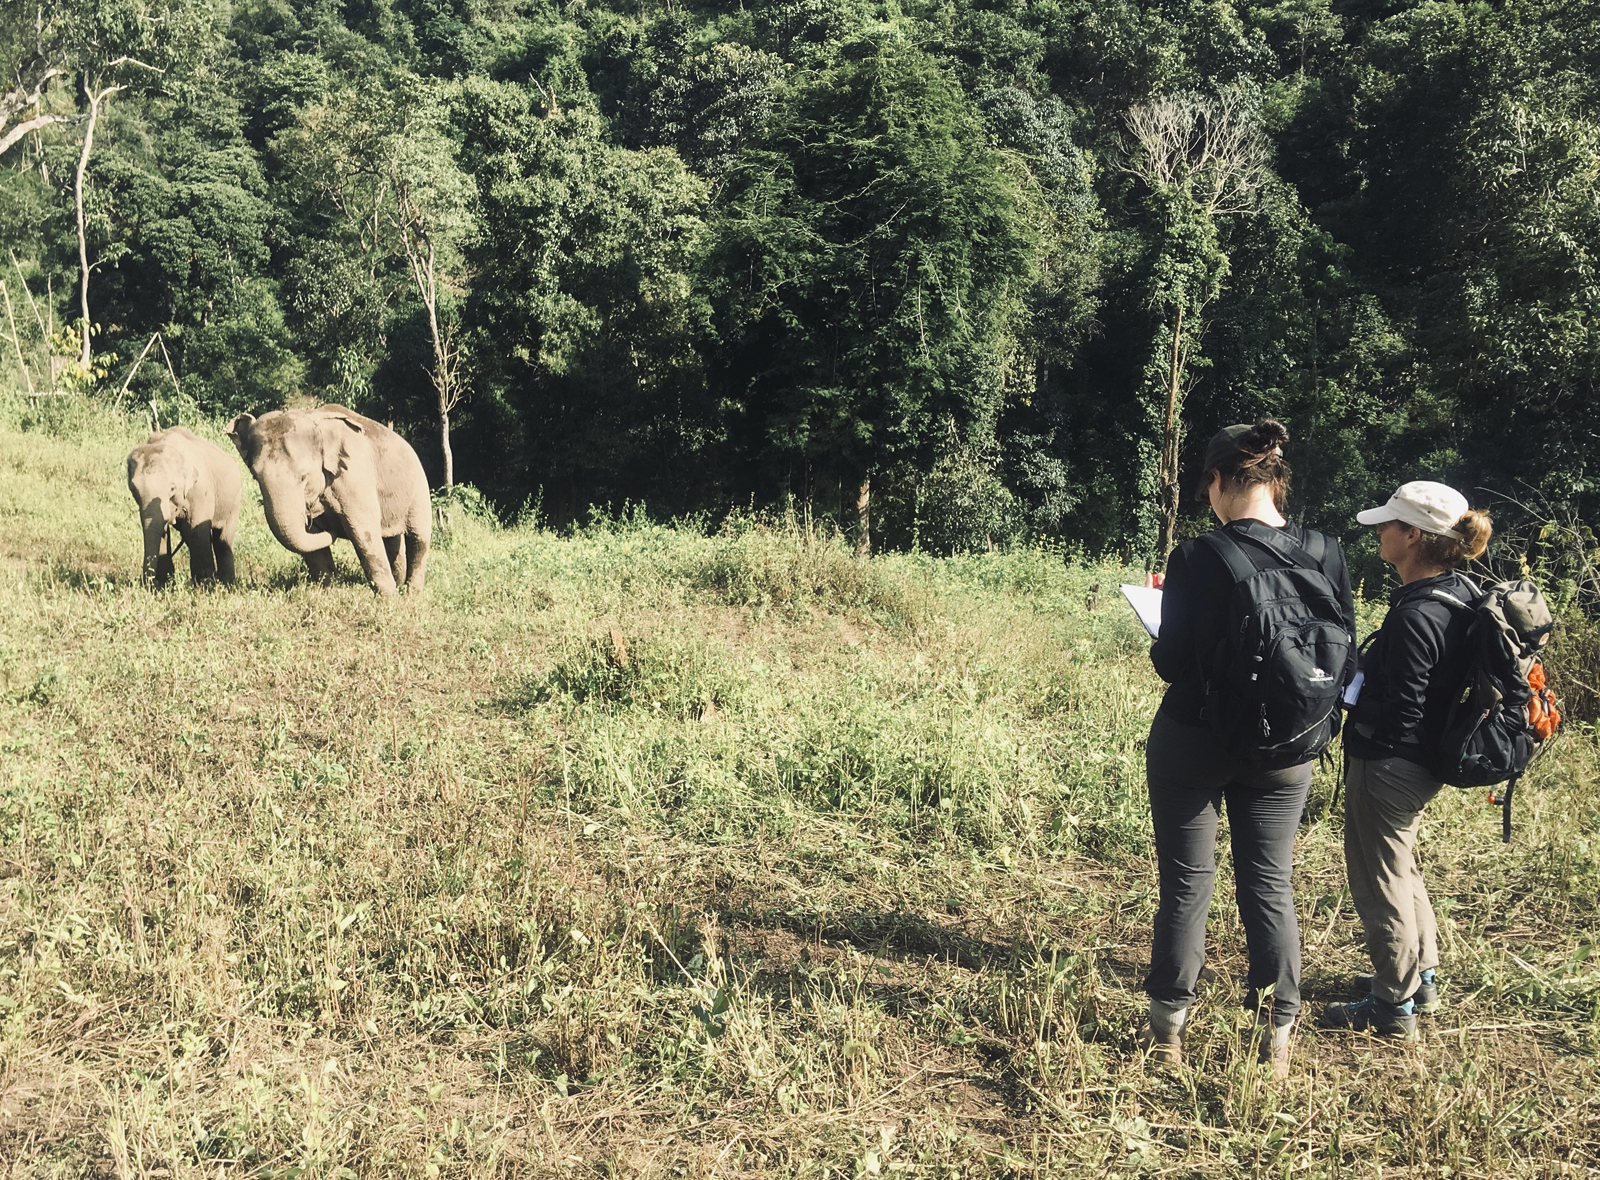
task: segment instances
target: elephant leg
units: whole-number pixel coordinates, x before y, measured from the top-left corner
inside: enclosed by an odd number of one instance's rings
[[[351,522],[352,541],[367,577],[373,588],[380,595],[389,596],[397,593],[396,583],[389,563],[383,539],[375,529],[362,529]]]
[[[216,568],[212,544],[213,529],[210,520],[205,520],[192,525],[183,533],[190,552],[191,581],[196,585],[215,582]]]
[[[236,577],[235,559],[231,539],[225,539],[220,531],[213,532],[212,543],[217,576],[224,584],[231,585],[235,583]]]
[[[391,536],[383,537],[388,563],[397,586],[405,581],[406,577],[407,565],[403,547],[404,541],[402,533]]]
[[[142,576],[146,583],[153,585],[155,589],[163,589],[172,578],[173,566],[169,550],[166,527],[156,509],[142,509],[144,541],[143,551]]]
[[[334,562],[331,547],[311,551],[302,555],[311,579],[315,584],[324,585],[331,583],[334,572]]]
[[[430,546],[429,540],[409,530],[405,535],[408,573],[407,584],[408,593],[416,593],[424,590],[427,557]]]

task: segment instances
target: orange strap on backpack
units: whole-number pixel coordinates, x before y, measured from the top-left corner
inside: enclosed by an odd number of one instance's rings
[[[1528,681],[1533,694],[1528,704],[1528,715],[1530,723],[1540,741],[1546,740],[1555,732],[1561,721],[1554,692],[1547,688],[1543,663],[1536,659],[1529,672]]]

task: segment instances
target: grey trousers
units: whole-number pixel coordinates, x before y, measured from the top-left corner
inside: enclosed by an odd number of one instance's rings
[[[1268,995],[1274,1024],[1291,1024],[1300,1008],[1301,954],[1292,888],[1293,843],[1310,788],[1312,764],[1265,772],[1247,767],[1222,750],[1208,728],[1178,724],[1158,710],[1147,743],[1147,775],[1160,879],[1160,899],[1145,990],[1155,1000],[1186,1006],[1194,1001],[1205,956],[1205,926],[1216,876],[1216,845],[1221,812],[1226,806],[1233,855],[1237,908],[1247,937],[1249,1004],[1254,1011]]]
[[[1347,875],[1352,898],[1362,922],[1375,977],[1373,995],[1395,1005],[1412,997],[1420,985],[1420,972],[1439,966],[1435,913],[1414,854],[1422,810],[1442,786],[1425,768],[1400,758],[1369,760],[1346,756],[1346,772],[1344,844]]]

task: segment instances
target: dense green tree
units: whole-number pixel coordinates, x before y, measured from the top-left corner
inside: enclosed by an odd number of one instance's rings
[[[1292,128],[1290,171],[1313,201],[1313,215],[1349,247],[1348,267],[1411,357],[1409,388],[1388,388],[1405,428],[1369,448],[1373,459],[1387,458],[1405,474],[1442,475],[1493,494],[1540,495],[1567,511],[1593,513],[1592,483],[1597,460],[1594,406],[1600,344],[1593,313],[1600,290],[1594,286],[1596,100],[1600,95],[1600,5],[1518,2],[1493,7],[1430,3],[1391,6],[1362,12],[1363,40],[1354,58]]]
[[[1033,232],[1008,163],[986,143],[981,122],[949,75],[892,29],[858,43],[838,66],[794,86],[765,146],[742,161],[719,227],[718,262],[726,336],[739,340],[731,360],[731,387],[773,459],[794,458],[822,467],[853,491],[860,548],[870,549],[870,493],[873,474],[904,458],[926,462],[953,426],[958,439],[984,441],[992,437],[1006,389],[1032,377],[1022,364],[1012,325],[1030,281]]]
[[[963,549],[1029,536],[1152,557],[1206,518],[1181,495],[1215,426],[1272,411],[1294,431],[1295,513],[1352,537],[1362,577],[1383,576],[1349,518],[1393,481],[1427,475],[1564,514],[1595,516],[1600,443],[1596,185],[1600,177],[1600,2],[1385,0],[770,0],[649,7],[609,0],[355,0],[343,4],[184,0],[0,0],[0,241],[13,308],[6,356],[44,383],[47,352],[75,352],[82,384],[171,398],[212,411],[267,407],[304,394],[351,402],[439,445],[419,448],[437,478],[474,480],[513,507],[542,488],[556,517],[631,498],[676,513],[803,496],[883,544]],[[1223,186],[1205,133],[1226,105],[1258,147],[1244,182]],[[1163,109],[1189,111],[1188,132],[1137,135],[1129,122]],[[81,322],[99,326],[86,370]]]
[[[602,123],[592,108],[579,105],[548,113],[526,88],[474,82],[461,93],[459,118],[465,139],[462,163],[476,179],[483,216],[467,252],[475,279],[471,308],[475,368],[482,376],[483,430],[493,433],[502,464],[519,475],[525,489],[546,487],[560,510],[575,512],[590,502],[645,495],[686,507],[704,480],[703,460],[716,441],[716,422],[704,400],[699,341],[707,312],[691,278],[703,248],[707,183],[693,175],[670,148],[631,150],[607,144]]]

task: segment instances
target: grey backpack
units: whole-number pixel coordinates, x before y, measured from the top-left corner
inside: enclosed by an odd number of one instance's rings
[[[1560,728],[1561,717],[1554,693],[1547,687],[1540,654],[1555,623],[1541,590],[1526,579],[1497,583],[1469,604],[1436,589],[1435,596],[1474,616],[1466,638],[1471,648],[1466,678],[1451,708],[1440,749],[1439,773],[1444,782],[1467,789],[1508,783],[1498,801],[1504,807],[1503,836],[1509,841],[1511,792],[1545,741]]]

